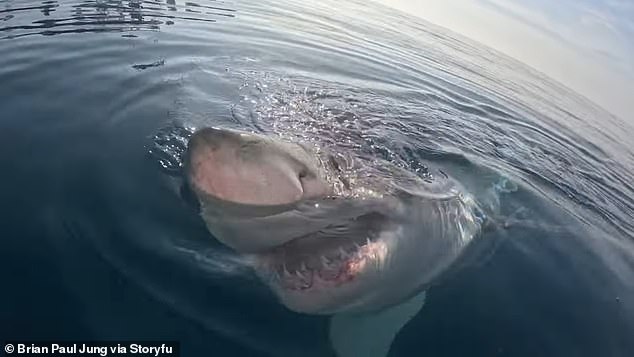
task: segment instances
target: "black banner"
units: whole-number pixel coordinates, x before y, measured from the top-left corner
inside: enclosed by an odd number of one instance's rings
[[[97,357],[104,357],[108,356],[121,357],[133,356],[136,357],[180,357],[180,346],[178,342],[170,341],[153,342],[143,341],[133,341],[85,342],[66,341],[62,342],[9,341],[4,343],[2,351],[4,356],[10,357],[14,356],[17,357],[34,356],[43,357],[47,356],[70,357],[82,357],[86,356]]]

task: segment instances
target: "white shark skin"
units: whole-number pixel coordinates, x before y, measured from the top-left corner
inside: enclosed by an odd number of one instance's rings
[[[391,331],[375,341],[386,354],[396,333],[423,305],[425,288],[446,271],[480,230],[481,222],[474,214],[475,202],[460,191],[460,187],[449,179],[438,178],[443,184],[426,185],[421,181],[420,186],[367,197],[335,197],[319,160],[303,147],[257,135],[212,128],[197,131],[192,138],[186,159],[186,172],[190,186],[199,198],[202,217],[211,233],[220,241],[248,258],[256,272],[271,288],[285,306],[296,312],[314,314],[345,314],[332,320],[332,329],[338,338],[331,338],[339,356],[349,355],[350,348],[340,344],[350,340],[342,337],[343,331],[350,331],[350,338],[361,338],[368,325],[387,323]],[[253,196],[244,195],[239,185],[255,187]],[[360,326],[352,332],[350,326]]]

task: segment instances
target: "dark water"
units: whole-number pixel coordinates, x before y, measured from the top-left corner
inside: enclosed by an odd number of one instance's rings
[[[167,339],[181,341],[184,356],[216,355],[333,356],[327,337],[327,318],[294,314],[279,304],[269,291],[223,247],[213,241],[196,213],[178,191],[178,155],[184,146],[185,128],[218,125],[324,140],[347,148],[365,150],[421,173],[429,166],[442,167],[477,196],[501,174],[516,182],[520,189],[501,198],[499,215],[508,227],[483,233],[493,247],[432,287],[423,310],[397,335],[390,356],[632,356],[634,345],[634,128],[577,94],[513,60],[461,36],[378,5],[362,2],[242,1],[22,1],[0,0],[0,90],[1,244],[0,339]]]

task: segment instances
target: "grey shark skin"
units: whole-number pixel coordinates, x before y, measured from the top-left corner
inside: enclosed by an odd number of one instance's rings
[[[261,135],[216,128],[199,129],[191,138],[185,161],[185,170],[188,184],[200,201],[201,215],[212,235],[248,259],[257,273],[271,288],[285,306],[296,312],[313,314],[372,313],[387,309],[420,295],[426,287],[447,270],[480,230],[481,221],[475,213],[476,203],[449,178],[439,173],[431,183],[397,168],[377,169],[350,153],[347,160],[338,163],[325,151]]]

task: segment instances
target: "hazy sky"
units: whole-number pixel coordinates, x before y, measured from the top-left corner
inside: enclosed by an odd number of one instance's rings
[[[464,35],[501,51],[535,68],[584,95],[611,112],[630,122],[634,122],[634,44],[634,0],[377,0]]]

